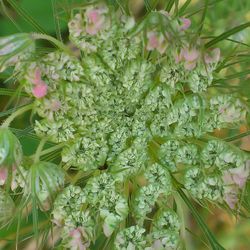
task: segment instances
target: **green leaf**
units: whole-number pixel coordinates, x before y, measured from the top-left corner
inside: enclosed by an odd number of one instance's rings
[[[230,80],[238,78],[238,79],[243,78],[248,75],[250,74],[250,70],[246,70],[244,71],[235,73],[235,74],[228,75],[228,76],[222,79],[217,79],[213,81],[213,85],[214,84],[226,81],[226,80]]]
[[[205,0],[205,3],[203,11],[202,16],[198,30],[198,34],[200,35],[202,31],[204,23],[208,8],[208,5],[209,1],[207,0]]]
[[[25,11],[15,0],[7,0],[7,1],[15,10],[26,22],[33,26],[34,29],[35,27],[35,30],[42,33],[46,33],[44,29],[34,20],[32,16]]]
[[[192,203],[186,195],[181,188],[177,188],[179,189],[177,190],[179,194],[186,204],[190,210],[196,221],[200,227],[204,234],[208,240],[213,250],[225,250],[217,241],[215,237],[206,224]]]
[[[190,17],[198,13],[203,10],[206,6],[204,5],[202,6],[196,10],[188,14],[187,17]],[[214,5],[222,1],[225,1],[223,0],[213,0],[215,1],[211,1],[208,5],[209,8],[213,7]]]
[[[182,16],[185,12],[186,8],[188,7],[191,2],[191,0],[186,0],[186,1],[179,10],[179,13],[178,11],[179,16]]]
[[[235,34],[249,27],[250,27],[250,22],[247,22],[247,23],[240,25],[229,30],[225,32],[213,39],[207,43],[205,44],[205,48],[209,48],[213,46],[219,42],[224,40],[228,38],[234,34]]]
[[[17,91],[14,89],[12,89],[0,88],[0,96],[2,95],[7,96],[11,96],[15,95]],[[19,95],[24,97],[28,97],[28,94],[24,93],[25,92],[20,92]]]
[[[4,111],[0,112],[0,118],[3,117],[4,117],[13,113],[18,109],[24,106],[26,106],[26,104],[22,105],[21,105],[17,107],[9,109],[9,110]]]
[[[175,2],[175,0],[169,0],[165,9],[167,12],[171,12],[170,11],[172,8]]]

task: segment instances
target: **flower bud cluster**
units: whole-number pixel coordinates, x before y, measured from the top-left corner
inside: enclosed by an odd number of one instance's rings
[[[247,113],[244,103],[236,94],[210,94],[210,87],[214,82],[214,72],[220,60],[220,52],[218,48],[206,49],[201,40],[191,39],[194,33],[190,32],[191,21],[183,17],[173,17],[165,11],[153,11],[138,24],[133,18],[99,3],[93,3],[72,11],[71,19],[68,24],[70,41],[75,48],[77,56],[57,50],[40,57],[35,56],[30,58],[30,51],[22,52],[30,59],[17,61],[16,52],[23,50],[18,39],[29,41],[28,36],[12,37],[0,41],[0,70],[16,62],[15,72],[23,88],[34,100],[34,112],[39,115],[34,124],[34,130],[38,136],[63,145],[61,152],[62,164],[70,170],[76,170],[80,177],[79,186],[70,185],[64,188],[53,203],[52,197],[64,186],[64,174],[58,166],[49,162],[36,162],[26,171],[20,167],[22,156],[20,144],[13,134],[6,128],[0,129],[0,185],[5,184],[10,171],[12,171],[12,190],[19,186],[24,189],[24,194],[37,197],[37,202],[42,210],[48,210],[53,207],[52,215],[54,223],[62,229],[61,235],[63,247],[73,249],[87,249],[93,247],[103,236],[107,237],[116,249],[177,249],[180,241],[180,221],[177,214],[169,208],[167,203],[175,199],[174,194],[177,181],[182,183],[189,194],[198,199],[214,201],[219,203],[226,202],[231,209],[237,207],[240,195],[249,175],[249,159],[238,149],[228,143],[218,140],[206,140],[207,134],[218,128],[231,128],[244,121]],[[23,183],[20,176],[24,176],[28,183]],[[3,201],[0,197],[0,215]],[[6,41],[10,44],[6,48]]]

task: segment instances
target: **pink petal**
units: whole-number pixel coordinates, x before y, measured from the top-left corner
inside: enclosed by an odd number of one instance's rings
[[[183,59],[182,51],[179,53],[176,52],[174,56],[176,64],[177,63],[178,63],[182,61]]]
[[[191,20],[187,18],[180,18],[180,19],[182,23],[181,27],[180,28],[181,31],[187,30],[190,26],[191,24]]]
[[[0,168],[0,185],[4,185],[6,181],[8,176],[8,172],[7,168]]]
[[[99,9],[92,9],[94,10],[90,10],[86,12],[86,16],[87,16],[90,22],[95,23],[99,21],[100,19],[100,14],[98,10]]]
[[[230,189],[232,190],[228,190],[228,193],[227,191],[224,198],[226,202],[231,209],[234,209],[236,204],[237,204],[238,200],[238,198],[236,190]]]
[[[196,62],[195,61],[193,62],[185,62],[184,67],[185,69],[191,71],[189,70],[193,70],[196,66]]]
[[[150,32],[147,34],[148,40],[147,47],[146,49],[150,51],[151,50],[152,50],[156,49],[159,45],[159,38],[158,38],[156,33],[154,32]]]
[[[192,62],[198,60],[199,56],[199,51],[195,49],[190,49],[190,50],[186,48],[181,50],[183,51],[181,52],[184,58],[187,62]]]
[[[86,32],[90,35],[95,35],[99,32],[99,28],[95,27],[97,26],[91,25],[87,25],[86,28]]]
[[[33,83],[36,84],[36,85],[41,83],[41,70],[37,68],[35,71]]]
[[[48,88],[46,84],[38,84],[40,85],[36,85],[33,89],[32,91],[33,95],[37,98],[41,98],[43,97],[47,94],[47,90]]]
[[[77,229],[75,229],[69,232],[69,234],[70,236],[76,239],[80,239],[81,238],[81,234],[79,230]]]
[[[220,49],[218,48],[216,48],[214,49],[208,53],[205,54],[204,59],[206,64],[215,63],[217,63],[220,59]]]
[[[75,229],[69,232],[69,235],[73,238],[70,243],[72,247],[72,248],[76,249],[75,248],[79,250],[86,250],[86,246],[82,243],[82,237],[81,230],[77,228],[78,229]]]
[[[224,172],[223,178],[222,176],[224,182],[226,185],[230,185],[234,183],[232,176],[232,175],[229,171],[225,171],[227,172]]]
[[[249,175],[249,169],[244,166],[236,168],[230,170],[230,172],[232,176],[232,178],[235,184],[236,184],[241,188],[243,188],[246,182]]]

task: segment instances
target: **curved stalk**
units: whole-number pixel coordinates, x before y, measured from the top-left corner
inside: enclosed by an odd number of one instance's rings
[[[41,40],[46,40],[52,43],[60,49],[66,52],[67,53],[72,55],[72,51],[66,46],[61,42],[55,38],[51,36],[45,34],[33,33],[32,32],[31,37],[36,40],[43,39]]]
[[[5,128],[9,127],[10,123],[18,116],[33,108],[33,103],[28,105],[27,105],[19,109],[15,112],[10,115],[3,123],[1,126],[1,128]]]
[[[37,148],[34,159],[34,163],[35,163],[39,162],[40,156],[43,148],[47,140],[47,138],[43,138],[40,142]]]

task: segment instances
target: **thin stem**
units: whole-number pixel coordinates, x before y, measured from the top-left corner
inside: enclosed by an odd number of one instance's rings
[[[40,156],[42,156],[50,153],[57,150],[62,148],[65,144],[66,143],[62,143],[57,145],[56,145],[44,150],[40,152]]]
[[[34,163],[35,163],[39,162],[40,156],[43,148],[47,140],[47,138],[43,138],[40,142],[37,148],[34,159]]]
[[[3,123],[1,127],[4,128],[5,128],[9,127],[10,123],[18,116],[33,108],[33,103],[28,105],[27,105],[19,109],[7,118]]]
[[[223,139],[227,142],[229,142],[237,140],[247,136],[250,135],[250,130],[248,131],[247,131],[243,133],[239,134],[235,136],[230,137]]]
[[[55,45],[60,49],[64,51],[69,54],[72,54],[72,51],[66,46],[61,42],[55,38],[51,36],[45,34],[33,33],[31,35],[33,39],[37,40],[39,39],[46,40],[51,42]]]

